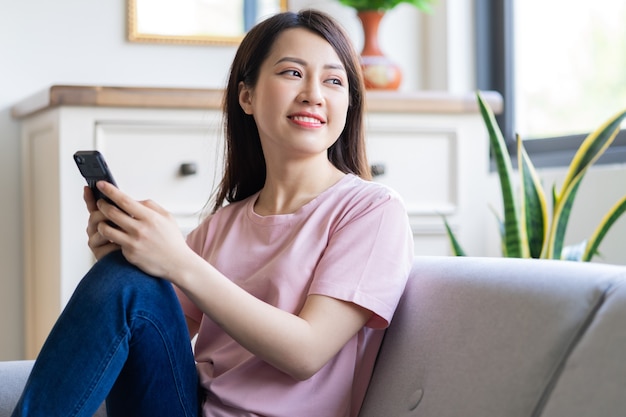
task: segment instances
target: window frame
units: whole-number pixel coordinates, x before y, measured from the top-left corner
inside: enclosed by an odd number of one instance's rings
[[[490,90],[500,92],[503,100],[503,110],[496,118],[507,144],[511,156],[516,155],[515,124],[515,114],[514,33],[513,4],[515,0],[475,0],[476,84],[479,90]],[[524,140],[524,146],[536,168],[565,167],[569,165],[575,153],[587,134],[581,134],[528,140]],[[626,163],[626,129],[622,129],[612,144],[595,164]],[[515,165],[518,158],[513,158]]]

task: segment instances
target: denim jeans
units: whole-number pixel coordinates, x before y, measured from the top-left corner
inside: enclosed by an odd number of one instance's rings
[[[121,252],[117,251],[108,255],[95,264],[81,281],[43,346],[15,410],[13,416],[67,417],[72,416],[91,417],[106,398],[108,416],[140,416],[196,417],[200,415],[198,379],[189,336],[181,308],[171,284],[163,280],[147,275],[126,261]]]

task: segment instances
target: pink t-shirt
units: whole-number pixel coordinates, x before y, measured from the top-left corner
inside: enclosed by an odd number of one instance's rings
[[[337,183],[293,214],[265,216],[256,215],[253,208],[257,195],[226,206],[208,218],[188,236],[188,244],[205,259],[242,288],[267,303],[294,314],[299,314],[308,294],[320,294],[357,304],[374,312],[371,320],[313,377],[305,381],[297,381],[245,350],[182,294],[178,292],[185,314],[201,322],[195,353],[201,385],[208,392],[203,410],[206,417],[274,416],[279,417],[353,417],[357,415],[364,397],[384,331],[391,319],[406,283],[413,256],[413,241],[406,211],[399,197],[394,192],[379,184],[365,181],[353,175],[347,175]]]

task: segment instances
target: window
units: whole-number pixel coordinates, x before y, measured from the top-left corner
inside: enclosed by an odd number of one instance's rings
[[[505,136],[512,146],[516,132],[520,134],[533,161],[538,166],[568,166],[574,153],[586,135],[619,110],[626,107],[626,3],[622,0],[598,0],[591,2],[572,2],[568,0],[476,0],[477,84],[479,89],[500,91],[504,100],[504,113],[497,118]],[[599,163],[626,162],[626,131],[622,130],[612,147],[607,151]]]

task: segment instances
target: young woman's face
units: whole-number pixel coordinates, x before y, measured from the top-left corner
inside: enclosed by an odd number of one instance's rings
[[[321,37],[305,29],[296,28],[287,30],[278,36],[268,56],[261,66],[256,86],[249,88],[240,83],[240,103],[246,113],[253,115],[258,128],[267,163],[312,157],[325,157],[326,151],[338,138],[345,126],[349,100],[349,90],[347,74],[339,57],[331,45]]]

